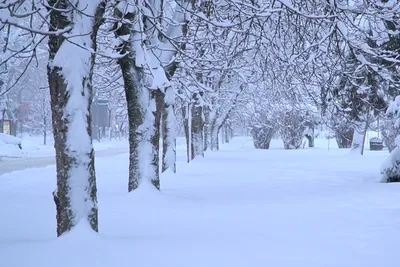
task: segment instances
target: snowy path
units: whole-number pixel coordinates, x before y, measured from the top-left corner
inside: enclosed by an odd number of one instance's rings
[[[0,160],[0,175],[14,171],[23,170],[33,168],[40,168],[55,164],[55,156],[49,157],[26,158],[7,160]],[[95,152],[96,157],[107,157],[121,154],[130,152],[127,146],[126,148],[113,148],[105,150],[100,150]]]
[[[266,267],[399,267],[398,252],[400,236],[400,184],[381,184],[377,182],[380,162],[387,156],[386,152],[368,152],[361,158],[349,156],[347,151],[319,149],[288,151],[278,149],[266,151],[254,150],[247,138],[235,138],[231,144],[223,146],[221,151],[208,154],[206,158],[185,165],[183,151],[179,151],[178,176],[163,176],[161,193],[145,187],[134,193],[126,194],[128,161],[126,155],[98,159],[96,163],[98,181],[100,216],[100,235],[90,234],[83,226],[63,238],[55,240],[55,208],[50,194],[55,187],[54,167],[28,170],[6,174],[0,177],[0,217],[5,219],[0,221],[0,266],[31,267],[78,267],[82,266],[111,267],[139,266],[144,267]]]

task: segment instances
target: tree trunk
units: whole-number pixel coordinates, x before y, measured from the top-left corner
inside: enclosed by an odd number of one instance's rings
[[[131,23],[114,24],[114,31],[116,36],[124,40],[117,48],[118,52],[124,56],[117,60],[121,68],[127,104],[129,127],[129,147],[130,151],[128,191],[130,192],[138,188],[143,182],[150,183],[159,189],[159,164],[158,162],[159,142],[155,143],[157,138],[159,141],[159,136],[161,113],[157,114],[157,104],[160,104],[159,95],[159,90],[150,90],[146,87],[146,83],[149,79],[145,72],[144,65],[136,66],[136,53],[141,53],[144,51],[134,51],[138,47],[133,47],[133,40],[138,41],[137,31],[131,26],[136,24],[135,18],[138,14],[128,12],[124,15],[117,7],[114,11],[116,17],[120,19],[131,20]]]
[[[47,143],[47,120],[45,116],[43,120],[44,125],[43,136],[43,143],[46,147]]]
[[[190,104],[186,104],[182,109],[183,114],[184,126],[185,138],[186,142],[187,162],[189,163],[191,159],[191,136],[190,129],[191,119],[189,119],[190,115]]]
[[[226,135],[224,135],[225,143],[229,143],[230,141],[230,129],[229,125],[226,124],[225,126],[225,130],[224,134]]]
[[[314,137],[312,135],[306,134],[305,137],[307,138],[308,142],[308,147],[313,148],[315,146],[314,143]]]
[[[136,69],[134,59],[130,58],[131,54],[119,59],[118,64],[120,65],[124,82],[125,93],[127,105],[127,109],[129,125],[129,132],[128,136],[129,140],[129,170],[128,191],[130,192],[137,189],[142,178],[139,166],[140,166],[139,151],[140,135],[137,128],[143,123],[144,112],[141,107],[140,98],[140,93],[137,82],[143,79],[141,73]],[[121,53],[125,53],[124,49],[119,52]],[[128,48],[126,45],[124,48]]]
[[[50,30],[56,31],[69,26],[73,27],[72,32],[78,37],[72,37],[67,42],[63,36],[49,36],[49,62],[47,70],[51,99],[52,120],[56,154],[57,189],[53,194],[57,212],[57,235],[59,236],[69,231],[82,220],[86,220],[94,231],[98,231],[98,216],[96,179],[94,161],[94,153],[91,134],[91,118],[90,107],[92,99],[92,78],[95,54],[79,46],[84,46],[96,52],[96,37],[98,29],[102,21],[105,6],[103,1],[96,1],[96,4],[88,6],[79,1],[53,0],[48,2],[53,9],[50,15]],[[91,24],[91,34],[89,35],[81,30]],[[73,10],[73,14],[65,14],[57,9]]]
[[[354,153],[358,154],[363,155],[364,151],[364,147],[366,134],[367,128],[368,127],[366,122],[362,122],[360,123],[356,123],[355,126],[354,130],[352,143],[351,152]]]
[[[145,180],[151,183],[158,189],[160,188],[159,173],[159,147],[160,129],[161,113],[156,112],[156,105],[162,103],[159,90],[155,90],[150,93],[143,83],[144,75],[142,71],[134,65],[135,61],[131,58],[127,56],[118,60],[123,76],[128,113],[129,129],[129,170],[128,191],[130,192],[138,188],[141,183]],[[150,99],[154,104],[142,103],[142,99]],[[154,105],[154,110],[149,109]],[[152,168],[147,168],[149,163]]]
[[[220,125],[219,127],[216,123],[216,121],[214,121],[211,126],[211,145],[210,143],[212,152],[213,151],[215,151],[219,150],[219,137]]]
[[[156,110],[153,111],[154,119],[154,125],[153,134],[151,135],[152,151],[152,169],[154,170],[154,174],[152,174],[151,181],[154,186],[159,190],[160,188],[160,170],[159,166],[160,166],[159,162],[160,158],[159,159],[160,151],[160,139],[162,110],[165,108],[164,101],[164,93],[157,89],[151,92],[151,96],[153,100],[156,104]]]
[[[220,113],[215,107],[217,100],[215,99],[212,100],[212,105],[214,106],[214,110],[210,111],[211,129],[210,128],[211,138],[211,150],[216,151],[214,150],[219,150],[219,133],[221,128],[226,122],[228,120],[231,113],[234,109],[235,108],[240,95],[246,86],[242,85],[241,85],[239,90],[236,94],[233,101],[232,105],[228,110],[228,111],[221,114]]]
[[[168,87],[166,91],[165,100],[165,104],[163,108],[162,119],[162,130],[163,142],[162,169],[162,173],[168,169],[172,169],[173,172],[176,173],[176,126],[175,111],[174,107],[175,101],[174,96],[175,98],[174,92],[172,87]]]
[[[211,148],[211,136],[210,117],[210,110],[207,106],[203,108],[204,112],[205,123],[204,126],[204,151],[206,151]]]
[[[191,160],[192,160],[197,156],[203,156],[204,158],[204,147],[203,132],[204,128],[203,113],[203,108],[200,104],[199,96],[195,94],[194,94],[193,98],[194,100],[194,104],[192,105],[191,112]]]

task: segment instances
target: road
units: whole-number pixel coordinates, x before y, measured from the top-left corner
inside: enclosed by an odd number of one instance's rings
[[[11,160],[6,160],[0,161],[0,175],[11,172],[16,171],[33,168],[39,168],[44,167],[55,164],[55,156],[50,157],[28,158],[15,159]],[[106,150],[100,150],[95,152],[96,157],[105,157],[128,153],[129,150],[127,146],[126,148],[114,148]]]

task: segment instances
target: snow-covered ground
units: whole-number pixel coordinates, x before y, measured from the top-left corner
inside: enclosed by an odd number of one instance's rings
[[[0,160],[14,159],[23,158],[35,158],[50,157],[54,157],[55,153],[53,140],[50,137],[46,145],[43,145],[43,137],[33,136],[24,136],[19,140],[22,140],[21,145],[22,149],[15,145],[9,144],[5,144],[0,141]],[[94,140],[93,143],[95,151],[97,151],[127,147],[129,142],[124,138],[119,139],[114,139],[110,140],[104,139],[100,142]]]
[[[128,159],[127,154],[96,159],[100,221],[98,234],[90,233],[84,224],[62,238],[56,239],[55,207],[51,194],[55,187],[55,168],[51,167],[12,172],[0,176],[0,262],[0,266],[15,267],[78,267],[82,266],[111,267],[139,266],[144,267],[266,267],[399,267],[398,252],[400,236],[400,184],[379,184],[379,165],[388,155],[387,151],[375,152],[367,151],[363,157],[349,155],[349,150],[338,150],[331,142],[329,151],[326,139],[316,140],[317,148],[292,151],[280,150],[281,142],[275,139],[271,150],[254,150],[251,139],[237,137],[229,144],[223,145],[221,151],[209,154],[186,165],[184,150],[178,149],[178,175],[163,175],[161,193],[146,187],[127,194],[127,179]]]
[[[32,146],[25,146],[24,153],[21,153],[21,150],[14,145],[7,146],[10,150],[2,150],[5,156],[0,158],[0,175],[14,171],[35,168],[47,167],[47,166],[55,164],[54,148],[48,145],[36,150],[31,148],[37,146],[37,139],[28,138],[24,139],[24,144],[35,144]],[[104,140],[101,142],[94,141],[94,146],[96,158],[99,157],[107,157],[121,154],[128,153],[129,149],[129,145],[125,139],[113,140],[112,141]],[[177,147],[184,149],[186,143],[184,138],[177,138]],[[18,157],[14,157],[12,152],[9,151],[18,151]],[[5,147],[0,145],[0,156],[1,154],[1,149]],[[42,154],[47,155],[41,157]]]

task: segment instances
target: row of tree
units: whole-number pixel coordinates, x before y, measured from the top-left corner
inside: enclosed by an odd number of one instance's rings
[[[94,94],[107,96],[115,100],[115,105],[125,104],[122,112],[128,121],[130,157],[128,190],[133,191],[145,183],[161,188],[160,173],[167,170],[176,171],[175,149],[177,125],[181,122],[187,141],[188,161],[203,155],[206,150],[218,150],[221,131],[228,140],[235,125],[243,122],[251,126],[257,141],[262,134],[268,137],[255,142],[258,147],[268,146],[271,128],[280,132],[287,148],[298,148],[304,133],[311,137],[315,121],[332,121],[341,125],[345,121],[357,133],[362,136],[370,120],[385,108],[385,103],[395,96],[398,87],[399,39],[399,3],[389,0],[339,1],[251,0],[200,0],[5,0],[0,4],[1,56],[1,80],[7,81],[0,91],[0,96],[9,95],[22,81],[32,66],[41,66],[43,55],[47,58],[47,85],[50,89],[52,121],[57,161],[57,189],[54,194],[57,210],[57,235],[67,232],[82,220],[88,220],[93,230],[98,230],[98,215],[96,180],[92,141],[90,108]],[[354,134],[353,144],[360,139]]]

